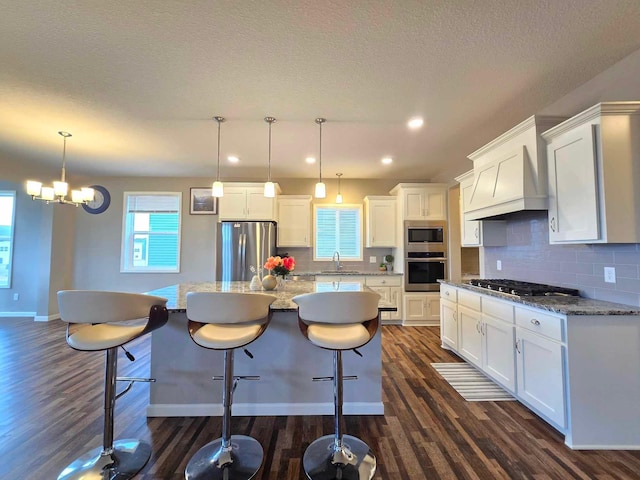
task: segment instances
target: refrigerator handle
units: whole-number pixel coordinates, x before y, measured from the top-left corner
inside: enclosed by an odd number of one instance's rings
[[[246,254],[246,241],[247,237],[246,232],[245,234],[241,234],[241,243],[242,247],[241,258],[242,277],[241,280],[244,281],[247,279],[245,277],[246,273],[246,266],[247,268],[246,261],[247,263]]]

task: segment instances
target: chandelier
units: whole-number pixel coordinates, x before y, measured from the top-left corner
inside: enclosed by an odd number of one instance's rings
[[[47,203],[54,202],[62,204],[79,206],[94,199],[94,188],[83,187],[79,190],[71,190],[71,200],[66,198],[68,193],[69,186],[65,179],[66,175],[65,167],[66,159],[66,139],[72,136],[70,133],[60,131],[57,133],[63,137],[63,148],[61,177],[60,181],[54,181],[52,187],[44,186],[41,182],[30,180],[27,181],[27,194],[32,196],[32,200],[42,200]]]

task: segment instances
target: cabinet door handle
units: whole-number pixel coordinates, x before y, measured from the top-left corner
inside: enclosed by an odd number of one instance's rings
[[[521,340],[517,339],[515,344],[515,348],[519,355],[521,353],[520,348],[520,344],[519,346],[520,341]]]
[[[555,217],[552,217],[550,223],[550,227],[553,232],[556,232],[555,221]]]
[[[540,321],[534,318],[530,320],[531,324],[538,326],[540,325]]]

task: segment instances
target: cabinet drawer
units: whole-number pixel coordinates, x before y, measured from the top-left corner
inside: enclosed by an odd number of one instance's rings
[[[456,303],[457,301],[457,295],[458,289],[449,285],[441,284],[440,287],[440,297],[443,299]]]
[[[480,311],[481,307],[481,295],[461,288],[458,292],[458,303],[468,308],[478,311]]]
[[[495,318],[511,323],[513,323],[514,317],[514,307],[512,303],[498,300],[490,297],[484,296],[482,299],[482,312]]]
[[[368,276],[365,280],[367,286],[402,286],[402,276]]]
[[[515,308],[516,323],[518,326],[545,336],[558,341],[564,341],[563,328],[563,318],[541,312],[540,310],[531,310],[520,307]]]

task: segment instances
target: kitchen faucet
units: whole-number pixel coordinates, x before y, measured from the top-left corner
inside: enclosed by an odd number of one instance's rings
[[[335,251],[331,260],[335,262],[335,270],[337,271],[341,269],[342,268],[340,264],[340,255],[338,251]],[[337,261],[336,259],[337,256]]]

